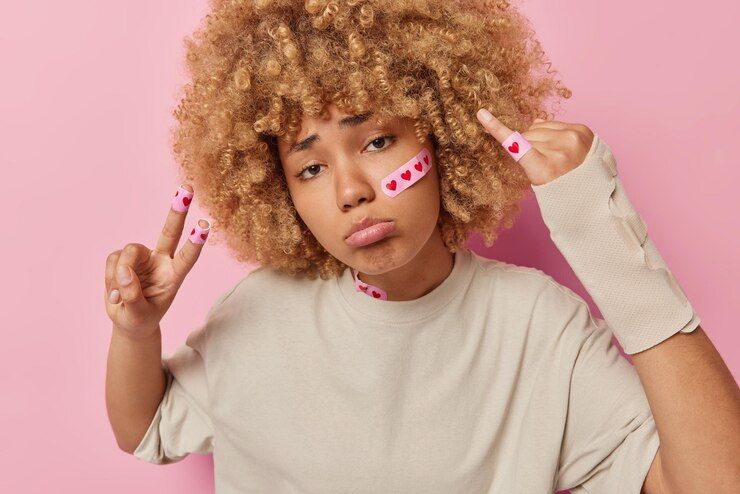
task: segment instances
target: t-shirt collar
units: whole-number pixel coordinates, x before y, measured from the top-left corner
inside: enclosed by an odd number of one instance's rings
[[[464,287],[468,286],[472,273],[472,254],[467,248],[461,247],[454,255],[454,263],[450,274],[436,287],[428,293],[416,299],[400,301],[376,299],[361,291],[356,288],[352,271],[349,267],[344,270],[341,275],[336,278],[334,284],[338,297],[349,312],[365,318],[372,322],[380,322],[388,324],[400,324],[417,322],[432,316],[442,309],[457,295],[461,295]]]

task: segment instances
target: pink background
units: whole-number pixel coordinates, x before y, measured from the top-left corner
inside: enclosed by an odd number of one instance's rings
[[[177,185],[167,139],[177,86],[183,80],[181,39],[192,31],[206,11],[206,1],[159,1],[105,2],[76,0],[67,2],[15,2],[5,5],[0,23],[2,166],[4,175],[2,273],[3,340],[0,349],[3,402],[0,492],[131,492],[212,493],[212,457],[195,455],[167,468],[146,464],[118,450],[105,413],[104,386],[110,323],[103,306],[105,256],[131,241],[153,246]],[[737,378],[740,367],[740,345],[733,310],[738,308],[740,223],[737,197],[738,109],[740,77],[735,48],[740,45],[737,2],[705,0],[700,8],[668,0],[607,2],[531,0],[523,4],[548,53],[575,97],[564,103],[557,119],[585,123],[607,140],[618,160],[621,178],[633,204],[646,221],[651,237],[702,318],[702,325]],[[213,299],[253,268],[236,264],[222,247],[207,246],[163,322],[164,352],[170,353],[205,314]],[[469,245],[483,255],[542,269],[591,300],[549,238],[533,196],[528,198],[516,225],[488,252],[475,237]],[[198,217],[197,192],[186,225],[193,225]]]

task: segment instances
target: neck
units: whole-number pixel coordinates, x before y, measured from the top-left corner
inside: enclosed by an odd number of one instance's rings
[[[425,245],[413,259],[404,265],[385,273],[374,275],[367,275],[360,272],[358,276],[361,281],[381,288],[386,291],[389,300],[399,301],[410,300],[422,297],[436,288],[448,277],[454,267],[454,254],[450,252],[444,244],[438,226]]]

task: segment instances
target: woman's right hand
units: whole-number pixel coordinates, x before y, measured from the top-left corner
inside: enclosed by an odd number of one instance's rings
[[[107,313],[116,328],[126,336],[136,339],[146,338],[157,332],[161,320],[170,306],[185,277],[197,261],[211,226],[207,220],[202,219],[190,230],[188,239],[175,255],[183,229],[187,212],[193,195],[192,186],[180,186],[174,197],[162,231],[155,249],[151,250],[142,244],[130,243],[108,255],[105,270],[105,304]]]

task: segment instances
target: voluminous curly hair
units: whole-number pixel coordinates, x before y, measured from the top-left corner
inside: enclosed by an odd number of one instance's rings
[[[527,19],[506,0],[212,0],[204,24],[185,40],[187,70],[192,79],[184,85],[172,134],[174,155],[180,166],[181,178],[192,185],[203,208],[211,214],[217,238],[222,235],[238,261],[266,265],[292,275],[303,274],[312,279],[338,276],[347,266],[322,248],[298,215],[289,194],[277,151],[277,136],[295,139],[302,116],[323,117],[328,102],[349,115],[371,112],[380,119],[394,116],[412,118],[419,141],[431,135],[440,177],[441,210],[438,224],[446,247],[454,253],[473,231],[481,232],[487,247],[497,238],[500,225],[510,229],[519,210],[519,202],[532,188],[522,169],[482,127],[474,115],[484,106],[509,127],[523,132],[535,118],[551,118],[545,107],[551,96],[570,97],[570,90],[557,79]]]

